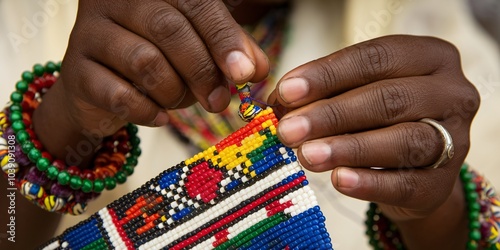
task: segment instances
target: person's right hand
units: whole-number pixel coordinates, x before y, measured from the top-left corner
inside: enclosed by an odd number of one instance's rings
[[[78,16],[70,39],[69,46],[62,65],[61,84],[56,84],[46,97],[58,99],[72,124],[86,130],[98,129],[103,119],[110,120],[116,129],[127,122],[149,126],[164,126],[168,121],[166,109],[184,107],[199,101],[204,108],[212,112],[222,111],[230,101],[228,82],[241,83],[249,81],[260,81],[268,74],[269,66],[266,56],[255,43],[234,20],[222,0],[193,0],[189,1],[157,0],[148,1],[134,0],[87,0],[79,2]],[[104,131],[105,136],[115,131]]]

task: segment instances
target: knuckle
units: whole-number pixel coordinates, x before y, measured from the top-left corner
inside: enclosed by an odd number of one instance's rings
[[[213,82],[217,80],[219,80],[219,72],[217,67],[212,59],[208,56],[200,56],[196,63],[191,66],[190,72],[192,72],[192,75],[190,80],[194,83],[200,83]]]
[[[337,104],[329,103],[321,106],[319,116],[323,118],[322,122],[319,123],[321,131],[328,131],[332,134],[338,134],[343,126],[347,121],[344,115],[347,112],[344,112],[343,108]]]
[[[324,84],[323,86],[318,86],[323,88],[325,89],[321,89],[321,91],[330,92],[335,89],[336,85],[340,82],[340,78],[339,80],[337,72],[342,72],[342,66],[337,63],[333,63],[333,62],[329,60],[323,61],[325,60],[317,60],[317,64],[320,74],[320,82]]]
[[[398,175],[395,176],[396,180],[394,182],[398,191],[394,197],[394,202],[397,204],[406,204],[414,200],[417,193],[420,181],[419,181],[417,176],[409,173],[400,171]]]
[[[371,81],[375,76],[379,76],[383,74],[382,76],[387,75],[391,72],[393,64],[393,58],[394,58],[392,50],[390,47],[378,42],[372,41],[364,44],[360,46],[356,46],[356,60],[361,70],[367,81]]]
[[[345,135],[349,137],[348,138],[346,145],[346,149],[348,150],[350,157],[355,160],[350,164],[357,165],[362,165],[362,164],[367,162],[367,158],[366,149],[369,148],[366,141],[358,137],[350,135]]]
[[[401,123],[401,129],[396,132],[396,137],[402,140],[400,151],[400,155],[403,155],[402,160],[403,158],[402,166],[408,166],[413,167],[429,165],[429,159],[434,159],[436,152],[440,152],[439,147],[441,142],[433,128],[428,128],[425,126],[413,126],[409,123]]]
[[[379,102],[378,107],[378,112],[381,117],[388,121],[392,121],[396,120],[406,113],[412,105],[413,101],[409,89],[403,85],[399,84],[383,84],[378,88]]]
[[[143,76],[148,75],[152,75],[156,68],[161,63],[162,57],[161,53],[155,48],[145,43],[140,43],[132,47],[129,51],[125,52],[127,54],[124,56],[125,60],[125,65],[129,65],[131,72],[135,75]]]
[[[157,41],[160,43],[166,43],[174,37],[181,37],[186,34],[190,25],[186,19],[179,13],[171,11],[167,9],[162,8],[154,11],[149,16],[146,29],[149,34]]]

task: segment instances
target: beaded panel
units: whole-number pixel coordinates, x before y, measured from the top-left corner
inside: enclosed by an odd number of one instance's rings
[[[325,227],[325,218],[319,208],[315,197],[293,151],[282,144],[276,136],[277,120],[272,110],[269,108],[259,113],[252,121],[217,144],[187,160],[165,171],[136,190],[115,201],[92,216],[46,244],[42,249],[214,249],[331,249],[330,237]]]

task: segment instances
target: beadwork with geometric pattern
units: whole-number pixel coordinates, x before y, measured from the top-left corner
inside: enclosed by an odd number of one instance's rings
[[[325,226],[325,219],[317,203],[315,196],[293,151],[282,144],[276,134],[278,121],[270,107],[262,110],[245,126],[230,135],[219,143],[165,171],[136,190],[120,198],[44,245],[41,249],[221,249],[332,249],[330,237]]]

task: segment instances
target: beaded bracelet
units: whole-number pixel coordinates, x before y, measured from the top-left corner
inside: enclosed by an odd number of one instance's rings
[[[94,169],[81,169],[75,166],[66,166],[62,160],[53,160],[52,155],[45,151],[31,128],[31,116],[41,100],[42,95],[54,84],[57,79],[56,75],[60,69],[60,64],[49,62],[44,66],[39,64],[35,65],[32,72],[27,71],[22,74],[22,79],[16,85],[16,90],[11,95],[11,105],[0,113],[1,133],[3,137],[0,141],[0,163],[5,174],[11,173],[18,174],[14,180],[22,195],[41,207],[49,211],[66,212],[73,214],[79,214],[85,210],[86,202],[98,196],[104,189],[111,190],[118,184],[124,183],[128,176],[132,174],[137,163],[137,159],[141,152],[139,146],[140,141],[137,135],[137,126],[129,124],[111,136],[103,138],[103,141],[94,158]],[[6,151],[8,137],[15,138],[15,145],[8,144],[17,150],[14,155]]]
[[[466,248],[471,250],[480,249],[500,249],[500,237],[499,233],[500,225],[500,201],[496,195],[494,188],[487,180],[476,172],[470,169],[467,164],[463,164],[460,173],[460,178],[462,182],[467,203],[469,236]],[[366,234],[369,238],[369,244],[375,249],[405,249],[399,232],[396,226],[388,218],[383,215],[381,211],[375,203],[370,203],[366,221],[367,229]]]
[[[271,108],[262,110],[246,125],[210,148],[175,166],[166,170],[137,189],[113,202],[93,215],[42,246],[43,250],[60,249],[313,249],[332,249],[329,235],[325,227],[325,219],[318,205],[315,197],[293,151],[282,144],[276,134],[277,120]]]

